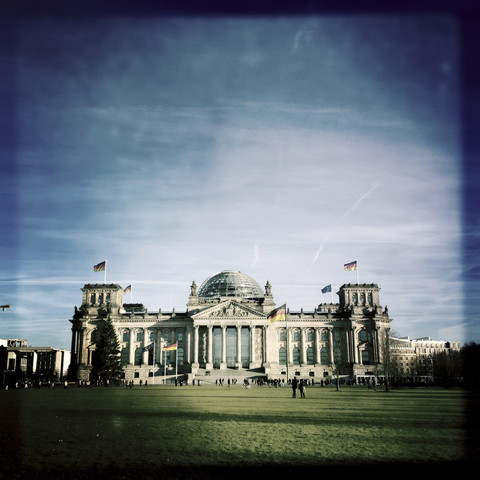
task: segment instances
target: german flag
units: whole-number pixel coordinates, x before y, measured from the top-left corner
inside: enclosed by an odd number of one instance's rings
[[[172,351],[177,350],[177,345],[176,343],[174,344],[170,344],[165,346],[162,350],[165,351]]]
[[[273,323],[277,321],[285,321],[286,319],[286,304],[285,304],[270,312],[270,313],[267,318],[267,319],[269,323]]]
[[[106,266],[106,261],[104,261],[94,266],[94,272],[103,271],[105,270]]]

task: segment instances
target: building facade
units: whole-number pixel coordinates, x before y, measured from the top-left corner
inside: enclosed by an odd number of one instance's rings
[[[345,284],[338,290],[338,303],[320,304],[313,312],[287,310],[285,319],[271,323],[267,317],[276,307],[269,281],[263,290],[254,279],[240,272],[224,271],[210,277],[197,289],[196,283],[192,282],[186,312],[150,312],[141,304],[124,303],[124,290],[118,284],[87,284],[81,289],[83,293],[82,303],[71,320],[72,333],[70,374],[77,380],[89,381],[92,368],[92,359],[105,322],[110,319],[117,333],[126,381],[158,383],[167,376],[181,374],[193,379],[200,374],[222,372],[226,377],[229,370],[239,371],[249,377],[259,374],[272,378],[287,380],[294,375],[318,380],[338,375],[351,377],[378,374],[382,364],[382,343],[391,321],[387,308],[381,308],[379,293],[381,289],[375,284]],[[177,345],[175,350],[164,349],[171,344]]]
[[[40,347],[28,346],[27,340],[19,339],[8,339],[4,340],[0,340],[0,367],[3,373],[3,377],[2,381],[4,385],[12,386],[19,382],[27,382],[32,384],[36,384],[46,382],[62,382],[67,376],[70,363],[70,352],[61,349],[57,349],[49,347]]]
[[[455,342],[434,340],[429,337],[424,337],[416,339],[411,339],[407,337],[401,338],[391,338],[391,350],[399,374],[405,376],[432,376],[432,371],[427,367],[432,364],[431,360],[433,356],[443,353],[448,354],[455,352],[459,352],[461,348],[460,342]]]

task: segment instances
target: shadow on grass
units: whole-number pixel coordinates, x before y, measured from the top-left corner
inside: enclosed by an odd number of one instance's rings
[[[392,475],[407,475],[416,474],[441,475],[459,473],[460,469],[471,467],[476,462],[462,461],[457,462],[435,463],[380,463],[358,464],[332,464],[305,466],[279,465],[264,465],[232,468],[212,466],[193,467],[137,466],[130,468],[119,468],[115,466],[105,467],[98,467],[93,465],[87,469],[64,470],[60,468],[47,470],[37,470],[20,468],[4,471],[0,474],[0,478],[14,480],[25,477],[29,480],[89,480],[93,479],[104,480],[127,480],[134,479],[151,480],[155,479],[170,480],[248,480],[272,478],[315,478],[321,475],[375,475],[379,474]]]

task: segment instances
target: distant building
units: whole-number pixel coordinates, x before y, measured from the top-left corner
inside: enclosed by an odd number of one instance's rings
[[[70,362],[70,352],[64,350],[47,347],[29,347],[26,340],[9,339],[5,340],[0,340],[0,367],[2,374],[2,383],[12,385],[19,381],[38,382],[58,382],[66,379]]]
[[[411,339],[408,337],[391,338],[391,350],[400,374],[407,376],[422,374],[426,372],[425,367],[428,366],[428,360],[434,355],[441,353],[450,353],[455,351],[459,352],[461,347],[460,342],[455,342],[434,340],[429,337],[425,337],[416,339]]]
[[[105,320],[110,319],[116,330],[121,350],[121,361],[127,381],[153,381],[166,375],[184,374],[193,380],[198,376],[207,374],[228,377],[229,371],[248,376],[264,375],[274,379],[287,380],[294,376],[313,379],[317,381],[339,375],[352,378],[380,373],[382,362],[382,344],[391,321],[387,308],[381,308],[379,295],[380,289],[376,284],[345,284],[338,290],[339,303],[321,304],[312,311],[287,311],[280,321],[270,322],[267,316],[276,308],[269,281],[262,289],[254,279],[240,272],[224,271],[207,278],[197,291],[196,282],[192,282],[186,312],[150,312],[140,303],[132,304],[124,303],[124,290],[118,284],[87,284],[81,289],[83,293],[82,303],[70,320],[72,327],[72,361],[70,372],[76,380],[91,381],[92,362]],[[169,344],[174,346],[164,350]]]

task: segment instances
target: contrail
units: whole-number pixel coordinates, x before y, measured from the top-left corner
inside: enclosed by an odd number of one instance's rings
[[[363,200],[376,190],[380,182],[377,182],[365,193],[358,198],[350,209],[345,212],[345,214],[341,217],[339,221],[342,221],[355,211],[359,206]],[[317,250],[313,261],[312,266],[316,263],[321,252],[326,242],[330,236],[332,232],[329,232],[323,242]]]
[[[370,195],[378,187],[379,183],[378,181],[377,183],[372,186],[371,189],[359,197],[350,209],[342,216],[340,220],[344,220],[346,218],[358,208],[362,201]]]

